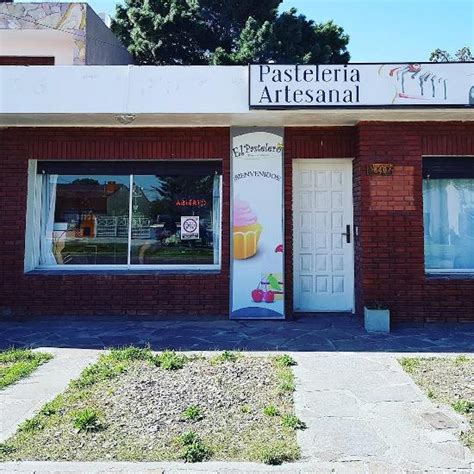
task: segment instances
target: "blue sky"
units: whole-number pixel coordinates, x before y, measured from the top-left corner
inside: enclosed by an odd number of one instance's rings
[[[284,0],[281,9],[286,10],[295,6],[299,12],[318,22],[333,20],[342,27],[350,36],[349,50],[352,62],[382,62],[427,61],[432,50],[438,47],[453,52],[464,46],[474,47],[474,0],[295,0]],[[89,4],[98,12],[105,11],[112,16],[115,10],[116,0],[89,0]]]

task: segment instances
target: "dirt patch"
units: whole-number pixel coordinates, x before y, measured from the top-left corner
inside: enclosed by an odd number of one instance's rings
[[[104,356],[54,401],[46,405],[36,417],[20,428],[16,435],[4,444],[0,459],[19,460],[68,460],[73,461],[118,460],[153,461],[166,460],[194,460],[194,454],[201,455],[203,460],[249,460],[276,463],[296,459],[299,454],[294,426],[287,426],[293,417],[293,385],[291,368],[282,366],[275,359],[267,357],[229,357],[224,359],[194,358],[167,370],[152,354],[138,359]]]

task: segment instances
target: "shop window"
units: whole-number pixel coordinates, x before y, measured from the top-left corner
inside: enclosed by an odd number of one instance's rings
[[[102,268],[145,268],[182,269],[219,268],[220,262],[221,214],[221,174],[219,162],[161,162],[81,163],[39,162],[36,171],[33,220],[36,224],[29,237],[34,240],[30,247],[37,256],[29,260],[35,263],[34,267],[49,269]]]
[[[424,158],[423,196],[424,218],[425,268],[428,273],[445,273],[461,272],[474,273],[474,157]]]

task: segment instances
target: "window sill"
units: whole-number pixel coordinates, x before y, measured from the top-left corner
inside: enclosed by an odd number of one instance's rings
[[[426,273],[425,276],[427,280],[474,280],[474,273],[462,272],[437,272],[435,273]]]
[[[109,276],[130,275],[216,275],[221,273],[221,268],[194,269],[176,268],[177,269],[143,268],[97,269],[87,268],[80,269],[76,268],[72,269],[62,269],[39,268],[25,272],[25,275],[45,275],[64,276],[69,275],[73,276],[80,275],[105,275]]]

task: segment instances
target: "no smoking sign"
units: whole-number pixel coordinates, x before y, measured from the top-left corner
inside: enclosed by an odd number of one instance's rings
[[[199,216],[181,216],[181,240],[194,240],[199,239]]]

